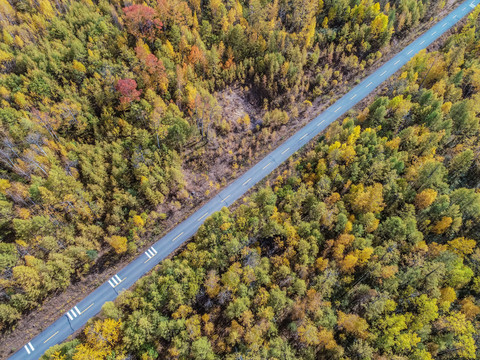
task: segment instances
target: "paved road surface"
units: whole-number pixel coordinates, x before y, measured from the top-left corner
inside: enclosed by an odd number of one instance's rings
[[[402,50],[393,58],[364,80],[344,96],[292,136],[244,174],[175,228],[109,280],[87,296],[45,330],[17,351],[10,359],[15,360],[24,360],[37,359],[50,347],[63,341],[75,330],[79,329],[92,317],[98,313],[105,302],[114,300],[120,291],[127,289],[179,246],[193,235],[208,216],[226,206],[230,205],[292,155],[310,141],[331,123],[340,117],[364,98],[385,80],[391,76],[405,64],[417,53],[429,45],[454,25],[478,4],[480,0],[466,0],[441,21],[435,25]]]

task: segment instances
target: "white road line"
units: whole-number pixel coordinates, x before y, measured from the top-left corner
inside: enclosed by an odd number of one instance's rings
[[[414,50],[410,50],[407,54],[407,55],[411,54]]]
[[[117,273],[114,277],[118,280],[119,284],[122,280],[118,277]]]
[[[30,354],[31,353],[28,347],[27,346],[26,344],[24,347],[28,354]]]
[[[108,280],[108,283],[113,287],[111,288],[115,288],[115,285],[110,281],[112,280]]]
[[[152,252],[153,251],[156,255],[157,253],[157,252],[155,248],[153,247],[150,248]]]
[[[441,26],[444,27],[448,25],[449,24],[445,23]]]
[[[357,94],[355,94],[349,99],[352,100],[356,97],[357,97]]]
[[[208,212],[207,212],[199,218],[198,219],[197,221],[199,221],[203,219],[204,217],[208,215]]]
[[[397,60],[394,64],[395,65],[397,65],[400,61],[401,60]]]
[[[432,33],[432,37],[433,36],[438,32],[436,31]]]
[[[30,341],[28,344],[30,347],[32,352],[35,350],[32,344],[31,343]]]
[[[385,70],[386,71],[382,72],[383,73],[379,75],[381,76],[385,75],[387,71]]]
[[[456,15],[454,15],[453,18],[454,19],[458,16]]]
[[[149,256],[151,255],[147,252],[145,252],[145,253],[150,260],[152,257],[153,256]]]
[[[262,168],[263,169],[267,168],[271,163],[272,162],[269,163]]]
[[[364,87],[367,88],[374,83],[371,82]]]
[[[283,154],[287,152],[290,148],[288,148],[284,150],[281,154]]]
[[[152,250],[151,252],[151,249],[148,249],[147,252],[149,252],[150,256],[151,254],[151,257],[155,256],[155,254]]]
[[[114,286],[118,285],[118,281],[114,278],[111,278],[111,281],[116,285]]]
[[[424,40],[419,44],[421,45],[426,41]]]
[[[322,120],[321,122],[317,124],[317,128],[318,127],[326,120]]]
[[[71,310],[70,310],[72,315],[73,315],[76,319],[77,315],[73,310],[72,308]]]
[[[185,232],[182,232],[176,236],[172,241],[173,242],[183,234]]]
[[[67,316],[68,316],[70,320],[73,320],[73,317],[69,314],[71,313],[67,312]],[[112,284],[112,286],[113,286],[113,285]]]
[[[247,184],[251,179],[250,177],[249,179],[245,181],[242,185],[243,186]]]
[[[74,308],[77,312],[80,316],[81,314],[81,313],[77,307],[76,305]]]
[[[334,112],[335,113],[341,109],[343,107],[341,106],[337,108]]]
[[[472,3],[471,3],[469,5],[471,8],[475,8],[475,5]]]
[[[305,138],[308,134],[308,133],[304,134],[299,140],[301,140]]]

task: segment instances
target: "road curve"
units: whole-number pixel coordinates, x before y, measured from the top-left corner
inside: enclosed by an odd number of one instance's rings
[[[98,313],[105,302],[114,300],[120,291],[127,289],[194,234],[207,217],[224,207],[230,205],[297,151],[310,141],[331,123],[340,117],[363,99],[410,60],[416,53],[425,48],[438,38],[474,9],[480,0],[466,0],[442,20],[420,36],[372,74],[365,79],[331,106],[288,139],[239,178],[232,183],[188,218],[159,240],[110,279],[88,295],[41,333],[31,340],[9,358],[13,360],[25,360],[38,359],[50,347],[63,341],[76,330],[80,329],[89,319]]]

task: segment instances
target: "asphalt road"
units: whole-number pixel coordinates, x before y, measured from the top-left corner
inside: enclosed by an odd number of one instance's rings
[[[349,110],[409,61],[416,53],[425,48],[453,26],[476,6],[480,0],[466,0],[441,21],[435,25],[402,50],[393,58],[356,86],[344,96],[292,136],[282,144],[188,218],[167,234],[113,277],[87,296],[45,330],[17,351],[10,359],[15,360],[23,360],[38,359],[50,347],[63,341],[76,330],[80,329],[89,319],[98,313],[105,302],[114,300],[120,291],[127,289],[179,246],[190,238],[210,215],[224,207],[230,205],[297,151],[310,141],[330,124]]]

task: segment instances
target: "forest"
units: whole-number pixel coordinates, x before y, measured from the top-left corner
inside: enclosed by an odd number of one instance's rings
[[[106,303],[99,317],[90,320],[80,337],[49,349],[43,360],[124,359],[184,359],[207,360],[268,359],[272,360],[317,359],[373,359],[384,360],[480,359],[480,247],[480,158],[479,118],[480,110],[480,8],[476,8],[459,31],[449,37],[438,51],[420,52],[362,109],[352,111],[341,121],[332,124],[320,138],[294,157],[262,186],[232,210],[225,208],[209,217],[186,247],[173,258],[162,262],[151,274],[141,279],[133,290],[122,293],[115,303]]]
[[[161,0],[135,4],[120,1],[0,0],[0,333],[10,332],[22,316],[91,273],[101,273],[105,267],[132,256],[196,204],[216,191],[252,160],[260,148],[266,148],[276,130],[287,127],[308,100],[330,95],[352,74],[362,75],[373,64],[381,59],[384,51],[443,9],[446,1],[410,0],[381,1],[365,0],[269,0],[233,1]],[[255,118],[245,115],[233,121],[225,120],[217,94],[230,86],[240,86],[259,109],[260,116]],[[224,165],[228,170],[223,178],[210,179],[208,175],[216,154],[226,154]],[[238,154],[221,146],[234,138],[243,138]],[[451,110],[468,111],[467,103]],[[381,101],[378,113],[388,108]]]

